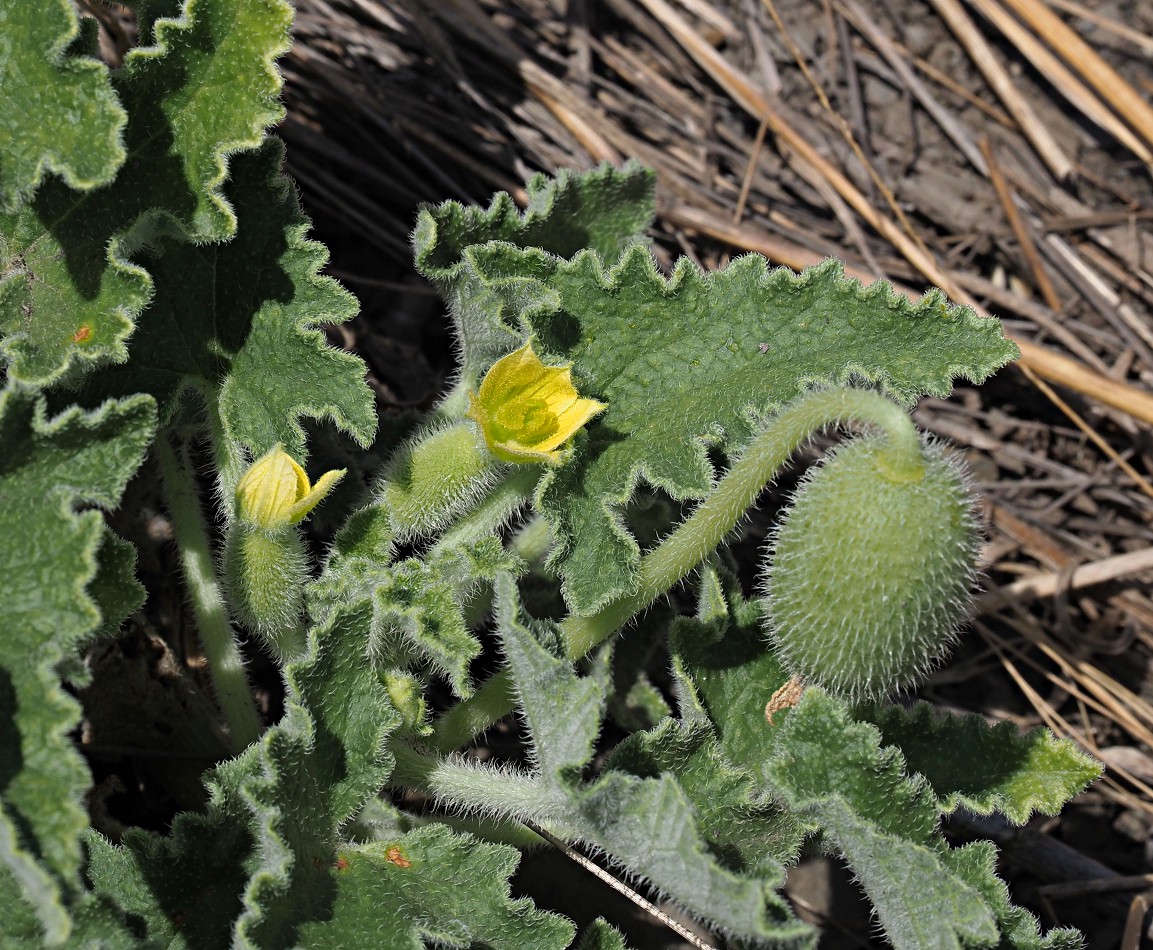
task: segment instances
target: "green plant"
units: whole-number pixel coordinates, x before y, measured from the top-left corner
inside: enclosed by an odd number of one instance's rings
[[[950,849],[938,830],[940,817],[961,806],[1019,821],[1055,810],[1097,774],[1097,766],[1043,729],[1028,733],[883,702],[889,679],[905,681],[944,648],[966,598],[974,539],[968,500],[937,449],[924,450],[901,405],[950,390],[954,376],[980,380],[1015,355],[998,326],[932,292],[917,303],[846,279],[834,261],[796,275],[747,256],[710,275],[682,260],[669,279],[659,274],[642,236],[653,215],[653,177],[637,165],[532,180],[524,213],[502,194],[486,210],[450,203],[422,211],[415,231],[416,265],[446,296],[456,324],[462,367],[453,387],[376,474],[368,450],[378,423],[361,362],[326,345],[316,326],[350,317],[354,301],[327,277],[266,128],[280,116],[275,58],[287,48],[291,8],[279,0],[154,0],[135,4],[141,43],[115,71],[93,59],[91,22],[79,23],[66,0],[4,5],[0,124],[0,355],[0,563],[6,583],[0,642],[0,926],[5,946],[569,947],[573,924],[508,892],[517,849],[542,842],[535,829],[590,845],[742,946],[811,944],[814,937],[776,890],[806,844],[839,852],[853,869],[895,947],[1076,947],[1076,933],[1050,931],[1010,903],[988,842]],[[832,592],[866,560],[883,564],[891,590],[926,604],[901,662],[863,669],[870,641],[857,636],[850,664],[826,648],[795,667],[821,682],[766,720],[765,705],[790,679],[768,642],[763,606],[740,591],[727,542],[762,488],[812,432],[837,423],[868,425],[868,440],[844,447],[794,509],[821,527],[820,572]],[[115,533],[117,503],[133,476],[167,506],[185,597],[211,674],[211,704],[182,670],[168,670],[161,693],[184,697],[157,744],[191,758],[157,775],[179,810],[165,834],[103,822],[74,734],[82,714],[131,745],[142,710],[117,715],[95,701],[103,672],[91,658],[142,618],[147,590],[135,579],[135,547]],[[897,559],[893,521],[848,545],[816,487],[862,450],[866,461],[840,489],[864,510],[882,493],[940,519],[911,558]],[[284,715],[266,727],[256,708],[233,621],[258,635],[284,675]],[[516,705],[529,735],[531,767],[479,765],[455,754]],[[788,627],[779,574],[768,583],[775,638],[829,643],[852,601],[811,605]],[[299,524],[330,490],[319,511],[339,530],[318,564]],[[477,685],[478,630],[492,616],[503,669]],[[668,648],[677,709],[645,677],[650,658]],[[581,948],[624,947],[620,934],[601,921],[579,938]],[[304,420],[328,420],[361,448],[310,437]],[[594,770],[597,738],[606,720],[627,735]],[[428,806],[416,812],[390,803],[389,790],[412,789]],[[427,703],[435,683],[446,707],[434,717]],[[785,524],[776,544],[804,550]]]

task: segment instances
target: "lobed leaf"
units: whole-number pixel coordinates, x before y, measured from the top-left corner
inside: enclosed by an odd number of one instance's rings
[[[767,786],[791,810],[812,817],[844,856],[872,902],[885,933],[896,950],[958,950],[966,944],[995,945],[999,932],[992,912],[974,888],[949,868],[947,846],[937,833],[935,804],[924,780],[906,776],[900,754],[892,747],[882,748],[875,728],[850,720],[844,703],[811,686],[777,729],[776,747],[761,771]]]
[[[58,174],[71,189],[91,189],[109,182],[126,158],[121,138],[127,117],[114,92],[107,67],[96,58],[77,54],[69,48],[81,30],[73,5],[66,0],[46,0],[42,3],[6,4],[0,9],[0,36],[5,37],[0,55],[0,98],[6,105],[0,112],[0,210],[12,212],[36,190],[46,173]]]
[[[155,424],[155,405],[146,395],[106,404],[91,414],[74,409],[49,419],[42,399],[11,385],[0,396],[0,561],[0,572],[5,578],[5,608],[0,617],[0,817],[0,859],[24,885],[49,940],[64,939],[70,926],[62,901],[77,884],[81,861],[79,835],[89,822],[82,797],[91,779],[68,734],[80,719],[79,705],[60,687],[58,669],[101,623],[101,613],[86,589],[98,575],[98,552],[108,532],[99,510],[76,511],[81,506],[114,507],[149,445]]]
[[[570,664],[548,650],[538,637],[551,638],[547,628],[535,632],[520,618],[513,578],[503,574],[496,582],[498,628],[520,707],[531,735],[533,759],[539,765],[539,813],[532,816],[571,838],[590,843],[695,914],[734,933],[756,939],[772,939],[784,945],[803,945],[811,939],[811,930],[796,920],[771,890],[783,882],[783,869],[768,856],[759,863],[756,877],[737,873],[717,861],[700,829],[700,820],[689,795],[672,772],[645,778],[611,769],[589,784],[581,782],[581,771],[592,757],[604,702],[605,683],[593,677],[577,678]]]
[[[435,282],[452,309],[462,354],[462,385],[474,386],[491,363],[519,344],[520,336],[504,301],[487,286],[487,278],[476,269],[475,248],[494,242],[522,248],[538,248],[565,258],[588,248],[608,261],[615,261],[628,246],[641,241],[654,216],[655,174],[634,161],[617,170],[606,164],[585,174],[562,170],[553,178],[537,174],[526,184],[527,204],[522,214],[508,194],[499,192],[486,210],[452,201],[421,210],[413,237],[416,269]]]
[[[371,441],[377,424],[372,391],[364,384],[365,368],[360,359],[329,346],[316,324],[348,320],[355,311],[355,301],[333,281],[317,274],[327,258],[322,246],[305,238],[307,226],[289,182],[280,171],[284,147],[270,139],[261,149],[234,157],[227,191],[241,227],[228,243],[193,245],[180,240],[160,241],[138,256],[156,280],[156,295],[133,340],[132,359],[93,378],[85,396],[143,390],[155,394],[166,422],[178,411],[188,389],[199,392],[218,408],[222,435],[259,456],[279,442],[297,459],[305,458],[305,436],[300,419],[328,417],[365,447]]]
[[[788,676],[769,647],[763,631],[763,610],[757,601],[742,597],[734,579],[707,565],[701,570],[697,616],[676,618],[669,632],[673,674],[676,679],[681,717],[686,720],[713,724],[724,754],[730,762],[755,776],[774,746],[776,733],[765,720],[765,707],[775,691],[786,683]]]
[[[990,841],[977,841],[948,852],[945,858],[953,873],[967,882],[979,893],[995,915],[1001,934],[998,950],[1081,950],[1084,944],[1081,934],[1072,928],[1056,928],[1042,935],[1037,919],[1031,913],[1011,903],[1006,885],[996,874],[996,848]]]
[[[310,587],[310,610],[317,619],[328,616],[334,609],[345,609],[352,604],[365,606],[362,634],[383,666],[405,667],[419,660],[432,665],[448,678],[456,694],[465,698],[473,693],[467,667],[481,652],[481,644],[471,632],[463,610],[479,584],[517,566],[517,558],[505,551],[497,536],[493,535],[433,551],[425,559],[409,558],[393,565],[376,557],[346,553],[334,560],[329,569]],[[356,552],[352,539],[346,538],[348,552]]]
[[[455,834],[442,825],[431,825],[389,839],[340,849],[330,872],[335,893],[331,916],[302,925],[296,947],[358,950],[369,946],[383,950],[421,950],[430,943],[440,947],[465,948],[476,946],[506,947],[527,950],[561,950],[568,947],[576,929],[565,918],[537,910],[529,899],[510,899],[509,879],[520,857],[514,848],[483,842],[469,835]]]
[[[230,239],[237,221],[221,188],[228,171],[228,155],[256,147],[264,138],[264,129],[284,114],[277,98],[281,81],[272,61],[287,49],[292,10],[286,0],[186,0],[179,16],[147,20],[150,43],[131,50],[114,83],[128,116],[123,139],[127,158],[115,182],[78,194],[57,178],[45,182],[29,205],[0,217],[0,358],[8,362],[8,377],[39,386],[88,373],[94,366],[125,361],[136,320],[153,295],[152,278],[136,259],[142,248],[164,238],[202,243]],[[21,117],[19,135],[28,134],[29,116]]]
[[[1077,749],[1071,741],[1058,739],[1047,729],[1039,728],[1023,733],[1009,722],[991,726],[979,715],[958,716],[934,711],[928,703],[920,702],[907,709],[894,705],[872,706],[858,712],[858,717],[871,722],[880,730],[883,744],[899,747],[911,771],[923,775],[938,800],[938,809],[945,814],[963,806],[983,815],[998,810],[1015,824],[1023,824],[1036,812],[1055,815],[1066,802],[1101,774],[1101,766]]]
[[[288,691],[285,716],[241,756],[217,767],[206,777],[211,798],[204,813],[182,812],[165,839],[130,829],[119,848],[92,834],[88,874],[97,892],[116,902],[124,914],[144,921],[148,937],[172,945],[205,950],[221,946],[273,948],[293,945],[299,928],[307,921],[328,919],[337,895],[330,871],[340,844],[340,829],[380,791],[393,765],[384,741],[400,724],[374,664],[368,661],[361,631],[365,619],[354,609],[335,613],[324,626],[312,631],[308,656],[287,668]]]

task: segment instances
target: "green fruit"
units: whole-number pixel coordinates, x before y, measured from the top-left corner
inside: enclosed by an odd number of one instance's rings
[[[769,634],[787,670],[807,681],[853,700],[879,699],[891,691],[911,685],[945,657],[969,608],[980,535],[963,473],[937,443],[921,443],[923,471],[896,470],[885,437],[866,435],[843,444],[806,477],[772,540],[764,582],[764,601]]]

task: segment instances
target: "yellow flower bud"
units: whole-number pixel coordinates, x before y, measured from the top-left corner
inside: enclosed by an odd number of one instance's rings
[[[240,519],[257,528],[272,530],[299,523],[318,505],[346,473],[345,469],[326,472],[313,486],[300,465],[278,444],[251,465],[238,484],[236,492],[237,513]]]
[[[571,365],[560,367],[544,366],[528,342],[519,349],[498,360],[484,377],[478,393],[470,394],[469,417],[477,422],[493,455],[505,462],[558,464],[565,458],[564,446],[576,431],[608,406],[595,400],[582,398],[572,384]]]

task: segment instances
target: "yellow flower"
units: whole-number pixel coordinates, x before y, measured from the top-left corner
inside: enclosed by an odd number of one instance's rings
[[[256,528],[274,530],[300,522],[318,505],[346,473],[345,469],[330,471],[321,476],[315,485],[311,485],[304,469],[278,444],[251,465],[238,484],[236,491],[237,511],[240,518]]]
[[[571,365],[560,367],[545,366],[536,355],[529,342],[519,349],[498,360],[483,379],[478,393],[470,394],[469,417],[477,422],[492,453],[500,460],[510,462],[559,464],[565,457],[563,447],[575,432],[607,407],[598,401],[580,397],[571,380]]]

